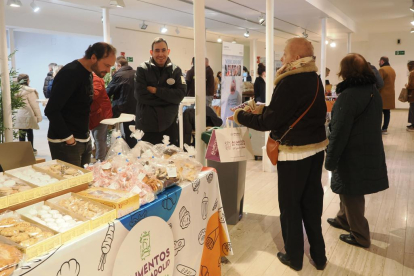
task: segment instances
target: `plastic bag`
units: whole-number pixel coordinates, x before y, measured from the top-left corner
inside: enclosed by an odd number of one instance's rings
[[[196,180],[203,167],[204,166],[200,163],[194,158],[196,154],[194,147],[191,147],[187,145],[183,145],[187,151],[187,153],[183,152],[175,155],[171,158],[175,163],[177,167],[178,172],[180,175],[183,181],[190,181],[192,182]]]
[[[148,142],[142,141],[142,137],[144,136],[144,132],[140,130],[135,130],[135,132],[131,134],[131,137],[133,137],[137,139],[137,143],[135,147],[131,150],[131,153],[132,157],[137,158],[151,158],[157,155],[154,150],[154,145]]]
[[[125,159],[130,157],[130,152],[131,150],[128,145],[122,137],[120,131],[118,131],[114,133],[116,133],[116,137],[117,137],[115,141],[111,146],[105,158],[105,160],[110,160],[114,158],[123,159],[121,158]]]
[[[181,181],[181,177],[179,173],[178,174],[178,169],[174,161],[170,160],[165,160],[159,159],[157,163],[155,165],[155,174],[156,178],[162,182],[164,188],[166,188],[179,184]]]
[[[13,212],[7,211],[0,216],[0,235],[19,245],[23,247],[28,247],[33,245],[44,239],[48,238],[54,235],[54,233],[44,230],[37,225],[23,220],[19,215]]]
[[[164,143],[155,145],[153,149],[157,156],[158,156],[164,159],[168,159],[172,156],[180,152],[182,152],[182,149],[174,145],[170,145],[170,138],[164,134],[163,139],[164,137],[163,142]]]
[[[70,197],[62,199],[57,202],[58,205],[65,209],[73,212],[84,217],[84,218],[91,219],[95,218],[105,213],[106,210],[102,208],[98,205],[89,201],[84,200],[84,199],[72,196],[70,196]]]
[[[22,253],[19,249],[14,246],[1,243],[0,244],[0,276],[8,276],[12,275],[14,271],[18,264],[22,261],[23,257]]]

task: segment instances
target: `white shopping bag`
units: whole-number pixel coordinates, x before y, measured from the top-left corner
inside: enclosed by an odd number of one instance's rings
[[[226,128],[214,130],[216,138],[219,153],[220,157],[220,162],[224,163],[229,162],[246,161],[244,160],[253,159],[254,156],[248,129],[245,127],[234,127],[227,122]]]

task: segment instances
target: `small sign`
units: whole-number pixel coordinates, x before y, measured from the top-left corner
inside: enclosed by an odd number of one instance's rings
[[[126,58],[128,62],[133,62],[133,57],[128,57]]]
[[[405,55],[405,51],[395,51],[395,55]]]
[[[123,55],[125,58],[125,52],[122,52],[120,53],[122,57]]]

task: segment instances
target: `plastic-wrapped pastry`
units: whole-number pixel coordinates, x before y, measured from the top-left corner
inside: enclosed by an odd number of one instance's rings
[[[21,180],[17,178],[8,176],[6,175],[0,175],[0,197],[9,195],[21,192],[26,191],[32,188],[32,187],[28,185]]]
[[[105,212],[102,208],[95,204],[91,202],[84,200],[81,198],[79,198],[71,196],[71,197],[64,199],[60,200],[58,203],[60,206],[78,214],[87,218],[90,219],[94,218],[103,214]]]
[[[8,173],[16,177],[38,186],[43,186],[54,183],[58,182],[59,180],[55,178],[53,178],[49,175],[45,173],[37,171],[30,167],[24,167],[26,168],[17,169],[19,170],[8,171]]]
[[[13,246],[0,243],[0,276],[8,276],[12,275],[16,267],[20,262],[22,260],[23,256],[22,252],[20,250]]]

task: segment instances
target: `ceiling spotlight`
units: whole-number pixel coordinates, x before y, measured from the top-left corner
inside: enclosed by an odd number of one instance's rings
[[[175,31],[175,32],[178,36],[180,33],[180,29],[179,31],[178,26]]]
[[[248,38],[250,36],[249,32],[250,31],[246,29],[246,32],[244,33],[244,37]]]
[[[110,0],[110,4],[111,6],[115,6],[119,8],[124,8],[125,6],[125,4],[123,0]]]
[[[162,33],[166,33],[168,30],[165,25],[160,29],[161,34]]]
[[[233,39],[232,43],[235,44],[237,43],[235,39]]]
[[[302,34],[303,38],[308,38],[308,33],[307,35],[306,28]]]
[[[146,25],[144,20],[141,26],[141,29],[144,30],[146,30],[148,26],[147,23]]]
[[[33,0],[33,1],[30,5],[33,11],[34,12],[38,12],[40,9],[40,7],[36,5],[35,1]]]
[[[336,47],[336,42],[335,41],[331,41],[330,46],[331,47],[333,48]]]
[[[265,23],[265,19],[263,14],[262,13],[259,17],[259,24],[263,26]]]
[[[414,0],[413,3],[411,7],[410,8],[411,11],[414,12]]]
[[[222,42],[222,38],[220,36],[217,40],[218,43],[221,43]]]
[[[328,39],[327,41],[326,39],[325,44],[328,45],[329,43]]]
[[[19,0],[8,0],[7,3],[8,6],[15,7],[21,7],[22,5],[21,1]]]
[[[413,29],[412,27],[410,32],[413,33],[414,33],[414,27]]]

